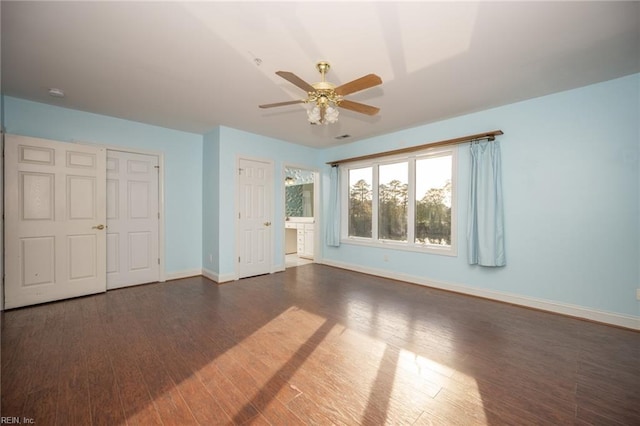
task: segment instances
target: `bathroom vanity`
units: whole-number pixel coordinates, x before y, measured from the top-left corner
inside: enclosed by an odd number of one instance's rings
[[[297,253],[298,256],[306,258],[313,259],[314,253],[314,217],[292,217],[285,221],[285,249],[287,254],[292,254]]]

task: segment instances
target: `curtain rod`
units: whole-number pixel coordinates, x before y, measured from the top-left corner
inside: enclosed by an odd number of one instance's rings
[[[495,136],[502,135],[504,134],[502,130],[493,131],[467,136],[430,143],[404,148],[367,155],[328,162],[326,164],[334,166],[344,163],[377,158],[392,155],[413,152],[435,147],[449,145],[458,144],[466,142],[476,141],[485,139],[491,141],[495,140]]]

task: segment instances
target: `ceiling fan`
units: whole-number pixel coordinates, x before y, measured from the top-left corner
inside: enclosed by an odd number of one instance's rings
[[[311,124],[320,124],[335,123],[338,118],[338,107],[369,115],[376,115],[380,108],[344,99],[344,96],[353,93],[373,87],[382,83],[381,78],[373,73],[336,87],[335,85],[325,80],[325,76],[330,68],[329,63],[322,61],[317,63],[316,68],[320,73],[322,77],[321,81],[313,84],[309,84],[291,72],[277,70],[276,74],[308,93],[306,99],[259,105],[260,108],[269,108],[309,102],[315,106],[307,111],[308,119]]]

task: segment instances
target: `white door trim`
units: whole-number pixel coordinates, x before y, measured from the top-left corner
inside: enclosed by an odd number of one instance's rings
[[[234,270],[234,280],[238,280],[240,276],[239,264],[236,260],[240,255],[240,231],[237,218],[240,212],[240,201],[239,197],[240,189],[239,185],[238,172],[240,168],[240,161],[245,160],[264,163],[269,165],[272,171],[272,192],[271,196],[273,197],[273,190],[275,187],[273,180],[275,180],[275,165],[273,160],[269,159],[240,155],[236,155],[234,174],[234,189],[235,187],[234,204],[235,208],[234,213],[234,220],[233,220],[235,231]],[[270,266],[270,273],[274,273],[274,246],[273,229],[271,233],[270,243],[271,257],[269,260]],[[275,204],[272,198],[270,205],[269,216],[274,219]]]
[[[320,236],[320,232],[323,228],[322,213],[320,205],[320,197],[322,189],[321,185],[320,172],[317,168],[298,164],[286,162],[282,164],[280,180],[282,191],[282,204],[284,216],[281,218],[282,224],[282,237],[284,246],[286,239],[286,230],[284,224],[286,217],[285,175],[285,168],[292,168],[312,171],[314,175],[314,197],[313,201],[314,217],[314,234],[313,263],[321,263],[322,256],[320,250],[322,245]],[[281,259],[283,267],[282,270],[286,269],[286,256],[283,249],[281,255]]]
[[[158,157],[159,171],[158,193],[159,203],[159,210],[160,214],[158,240],[158,254],[160,259],[159,276],[159,282],[166,282],[165,261],[165,174],[165,167],[164,152],[160,151],[139,149],[96,142],[72,140],[71,143],[99,146],[107,150],[154,156]]]

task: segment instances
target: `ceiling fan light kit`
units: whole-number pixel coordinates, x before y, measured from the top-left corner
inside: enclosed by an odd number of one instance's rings
[[[314,105],[306,111],[308,120],[311,124],[328,124],[337,122],[339,114],[338,107],[369,115],[376,115],[379,108],[344,99],[343,96],[373,87],[382,83],[381,78],[373,73],[337,87],[333,84],[326,81],[325,75],[330,70],[330,63],[321,61],[315,66],[322,77],[321,81],[313,84],[309,84],[291,72],[279,71],[275,73],[308,93],[307,98],[298,100],[261,105],[260,108],[268,108],[303,103]]]
[[[307,110],[308,121],[312,124],[331,124],[337,122],[339,114],[339,112],[336,108],[329,106],[326,107],[324,115],[324,120],[322,117],[321,108],[317,105]]]

